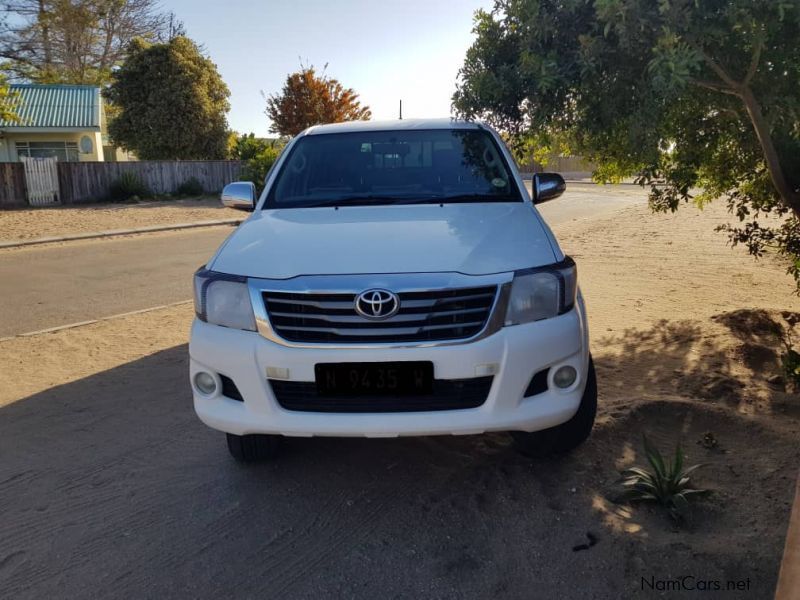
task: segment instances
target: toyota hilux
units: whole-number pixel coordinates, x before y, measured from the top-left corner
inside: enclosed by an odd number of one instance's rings
[[[253,182],[230,183],[221,193],[224,205],[253,211],[194,276],[195,317],[190,338],[190,380],[196,413],[206,425],[226,433],[228,449],[235,459],[246,462],[274,456],[284,436],[355,436],[378,437],[452,435],[509,432],[522,452],[538,456],[569,451],[587,439],[594,423],[598,388],[589,349],[587,319],[574,261],[564,254],[535,205],[561,196],[566,184],[558,174],[535,173],[530,194],[501,136],[485,124],[446,119],[354,122],[311,127],[290,140],[268,174],[259,196]]]

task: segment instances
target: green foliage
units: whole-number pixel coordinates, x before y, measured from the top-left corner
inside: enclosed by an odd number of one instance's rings
[[[667,509],[670,516],[679,522],[688,516],[690,498],[707,494],[708,490],[695,489],[691,487],[690,475],[704,465],[700,464],[684,468],[684,456],[679,444],[676,448],[673,460],[670,462],[664,459],[659,450],[650,444],[646,436],[642,436],[646,457],[651,469],[640,467],[631,467],[622,473],[623,498],[635,502],[656,502]]]
[[[248,161],[256,156],[272,145],[275,141],[255,137],[254,133],[244,134],[235,137],[230,144],[229,157],[233,160]]]
[[[221,78],[213,62],[203,56],[195,43],[186,37],[178,36],[166,43],[152,45],[137,39],[131,44],[127,60],[114,74],[114,81],[106,91],[106,96],[120,113],[109,125],[109,134],[115,144],[133,152],[142,160],[165,159],[197,159],[202,160],[226,158],[228,138],[226,114],[229,109],[229,90]]]
[[[275,143],[262,149],[248,160],[245,161],[242,167],[241,178],[246,181],[252,181],[256,186],[259,191],[263,189],[267,173],[268,173],[281,153],[282,145]]]
[[[122,202],[130,200],[135,197],[142,198],[151,196],[151,192],[146,185],[135,173],[126,171],[120,174],[120,177],[111,184],[109,192],[109,199],[116,202]]]
[[[800,0],[702,0],[497,0],[493,11],[476,12],[473,45],[468,49],[453,102],[457,114],[469,118],[484,118],[508,134],[517,149],[538,146],[551,151],[555,139],[599,166],[594,176],[598,181],[615,181],[632,176],[649,189],[651,206],[656,211],[675,211],[684,202],[704,203],[722,196],[743,225],[727,229],[733,244],[744,244],[754,256],[774,250],[787,257],[790,271],[800,281],[800,84]],[[768,214],[787,218],[767,227],[760,218]]]
[[[266,176],[280,154],[285,144],[285,139],[273,139],[257,138],[254,133],[235,136],[230,143],[229,155],[232,160],[242,160],[241,180],[252,181],[259,190],[263,189]]]
[[[182,196],[200,196],[204,194],[204,189],[202,184],[196,177],[192,176],[187,180],[180,184],[176,190],[176,194]]]
[[[18,96],[13,92],[10,89],[6,79],[1,73],[0,76],[0,120],[14,121],[18,120],[15,104]]]

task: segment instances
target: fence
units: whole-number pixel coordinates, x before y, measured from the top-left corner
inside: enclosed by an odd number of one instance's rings
[[[596,165],[579,156],[563,156],[551,155],[547,161],[547,165],[544,166],[532,160],[525,164],[521,165],[522,170],[526,173],[553,172],[562,174],[566,178],[580,178],[589,177],[596,168]]]
[[[33,206],[44,206],[58,203],[59,197],[59,185],[57,167],[57,159],[53,157],[39,158],[21,157],[25,172],[25,182],[29,204]]]
[[[192,178],[197,178],[206,193],[218,193],[226,184],[238,179],[241,168],[240,161],[136,161],[134,162],[67,162],[58,164],[59,180],[62,203],[67,204],[103,201],[108,198],[111,186],[124,173],[134,173],[153,194],[173,194],[181,184]]]
[[[241,161],[137,161],[133,162],[59,162],[57,166],[59,197],[61,204],[101,202],[108,199],[111,186],[125,172],[134,173],[153,194],[170,194],[175,192],[180,185],[193,177],[199,181],[206,193],[217,193],[226,184],[239,178],[241,169]],[[31,190],[27,190],[22,163],[0,163],[0,208],[27,205]]]
[[[0,163],[0,209],[15,206],[25,205],[26,190],[25,185],[24,166],[20,163]]]

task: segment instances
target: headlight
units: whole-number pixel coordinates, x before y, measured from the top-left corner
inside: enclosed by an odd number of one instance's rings
[[[246,278],[242,277],[209,271],[202,268],[195,273],[194,280],[194,301],[195,311],[199,319],[210,323],[227,327],[251,331],[257,331]]]
[[[567,256],[561,263],[547,267],[517,272],[514,277],[505,320],[505,326],[530,322],[553,317],[565,313],[574,306],[577,289],[577,273],[574,261]]]

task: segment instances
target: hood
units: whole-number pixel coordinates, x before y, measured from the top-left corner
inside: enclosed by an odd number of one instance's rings
[[[208,267],[215,271],[258,278],[285,279],[303,275],[316,275],[427,272],[458,272],[471,275],[488,274],[545,265],[555,261],[555,254],[543,225],[530,203],[485,203],[363,206],[284,209],[259,211],[246,221],[230,236]]]

